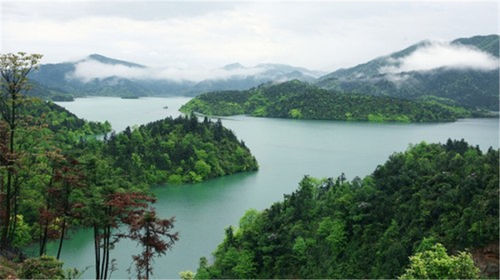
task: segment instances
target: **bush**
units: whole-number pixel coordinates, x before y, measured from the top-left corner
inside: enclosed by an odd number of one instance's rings
[[[64,279],[65,277],[63,269],[62,270],[63,263],[50,256],[40,256],[42,257],[28,259],[23,262],[18,272],[18,277],[22,279]]]
[[[456,256],[449,256],[446,251],[445,247],[439,243],[437,243],[429,250],[418,253],[410,258],[410,265],[399,279],[475,279],[479,278],[479,269],[475,266],[472,258],[470,254],[465,252],[461,252]]]

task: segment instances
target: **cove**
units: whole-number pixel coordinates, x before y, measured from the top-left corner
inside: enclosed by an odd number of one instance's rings
[[[448,138],[457,139],[463,138],[471,144],[478,145],[484,150],[491,146],[498,148],[499,119],[465,119],[450,123],[408,124],[294,120],[259,118],[243,116],[222,118],[223,125],[234,131],[237,137],[243,140],[258,160],[260,168],[257,172],[238,174],[219,178],[196,184],[155,186],[153,190],[159,200],[155,206],[159,215],[163,217],[176,216],[175,230],[179,232],[180,239],[166,256],[155,260],[153,278],[178,278],[178,272],[189,269],[195,271],[200,256],[206,256],[210,258],[210,254],[223,239],[225,227],[237,224],[239,219],[248,208],[263,209],[282,199],[283,195],[293,192],[301,178],[306,174],[317,177],[338,177],[343,171],[347,178],[362,177],[372,172],[378,164],[383,164],[392,153],[405,150],[410,143],[429,142],[445,142]],[[163,118],[168,115],[178,116],[177,109],[190,98],[153,98],[125,99],[106,97],[77,98],[71,103],[58,103],[80,117],[95,121],[108,120],[118,132],[128,125],[136,125]],[[63,248],[62,259],[67,267],[85,268],[93,265],[93,243],[91,230],[79,230],[71,233]],[[132,264],[131,256],[139,250],[134,243],[123,241],[111,252],[111,257],[117,260],[117,271],[113,272],[112,278],[128,278],[127,268]],[[91,266],[82,277],[89,278],[95,277]],[[55,251],[55,244],[50,244],[49,253]]]

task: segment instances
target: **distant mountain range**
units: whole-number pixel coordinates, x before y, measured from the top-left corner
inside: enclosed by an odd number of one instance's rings
[[[429,95],[446,99],[451,103],[473,108],[480,108],[498,111],[499,101],[499,69],[498,65],[499,49],[499,35],[490,35],[467,38],[461,38],[448,43],[424,41],[389,55],[383,56],[351,68],[341,69],[321,77],[314,84],[327,89],[350,93],[356,93],[397,97],[411,99]]]
[[[463,106],[473,109],[485,109],[498,111],[499,101],[499,35],[489,35],[462,38],[449,42],[440,42],[424,41],[397,52],[377,58],[351,68],[340,69],[328,74],[303,68],[280,64],[259,64],[249,68],[238,63],[229,64],[204,74],[212,78],[202,79],[196,78],[195,72],[184,71],[183,75],[178,75],[178,69],[157,69],[134,63],[93,54],[79,61],[41,65],[40,70],[30,75],[35,85],[32,94],[48,99],[62,100],[86,95],[131,97],[152,96],[195,96],[205,92],[225,90],[246,90],[264,83],[297,80],[314,84],[325,89],[346,93],[377,95],[411,99],[433,96],[440,98],[442,102]]]
[[[217,74],[212,78],[198,81],[182,78],[169,77],[170,71],[163,69],[156,69],[130,62],[115,59],[96,54],[92,54],[84,59],[73,62],[68,62],[53,64],[42,64],[39,70],[30,75],[34,85],[33,94],[46,99],[64,100],[71,96],[113,96],[130,97],[153,96],[170,96],[181,95],[194,96],[207,91],[231,89],[240,90],[248,89],[267,82],[281,82],[295,79],[312,82],[324,73],[303,68],[280,64],[261,64],[251,67],[246,67],[238,63],[230,64],[213,71]]]

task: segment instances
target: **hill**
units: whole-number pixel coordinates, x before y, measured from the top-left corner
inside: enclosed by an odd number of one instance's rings
[[[257,162],[243,142],[238,141],[233,132],[223,127],[220,121],[213,123],[206,118],[200,123],[195,116],[174,118],[168,118],[140,126],[136,129],[126,128],[124,132],[117,135],[112,135],[106,142],[104,152],[114,159],[114,166],[126,172],[132,181],[143,182],[150,184],[168,183],[198,182],[211,178],[241,172],[258,170]]]
[[[489,35],[457,39],[449,43],[424,41],[397,52],[364,63],[351,68],[341,69],[321,77],[317,80],[315,84],[326,89],[333,89],[344,92],[397,97],[411,99],[416,99],[422,96],[430,95],[451,100],[461,106],[498,111],[499,101],[499,72],[498,68],[499,46],[499,35]]]
[[[61,244],[65,237],[65,226],[72,227],[93,226],[108,219],[97,217],[98,209],[110,209],[106,201],[110,198],[111,194],[122,193],[133,195],[138,193],[147,194],[151,184],[170,183],[197,182],[219,176],[258,169],[257,163],[247,147],[219,122],[204,121],[200,122],[194,117],[167,118],[116,134],[112,133],[110,124],[84,121],[57,104],[36,99],[25,99],[18,109],[18,123],[15,136],[15,153],[13,157],[8,151],[8,129],[4,120],[0,120],[0,177],[7,178],[9,160],[13,161],[14,194],[12,215],[18,219],[12,240],[12,246],[19,249],[35,242],[40,242],[40,255],[45,253],[45,245],[48,240],[60,238]],[[91,214],[80,214],[88,208]],[[86,225],[86,219],[97,218]]]
[[[395,153],[382,165],[378,166],[372,174],[362,179],[356,178],[348,182],[343,174],[336,179],[317,179],[306,176],[299,184],[298,190],[263,211],[249,210],[241,219],[238,228],[227,227],[224,241],[215,250],[213,264],[209,264],[205,258],[201,259],[196,278],[202,279],[243,278],[256,278],[261,279],[284,278],[341,278],[354,279],[395,278],[401,275],[409,263],[409,257],[430,244],[441,243],[453,254],[459,251],[469,250],[477,261],[485,259],[483,248],[487,247],[498,248],[499,235],[498,187],[499,173],[499,151],[490,149],[485,153],[463,141],[449,141],[445,144],[418,144],[401,153]],[[483,268],[482,275],[498,279],[498,249],[488,256],[489,262],[476,264]]]
[[[472,112],[461,107],[443,103],[437,98],[429,97],[416,101],[406,100],[389,97],[354,94],[344,94],[326,90],[310,84],[295,80],[278,84],[265,84],[247,91],[222,91],[206,93],[194,98],[180,108],[183,113],[196,112],[209,115],[217,115],[222,116],[244,114],[260,117],[267,117],[358,121],[390,121],[413,122],[446,121],[453,121],[459,118],[473,116]]]

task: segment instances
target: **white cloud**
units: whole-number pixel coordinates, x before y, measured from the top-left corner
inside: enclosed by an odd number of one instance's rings
[[[415,71],[427,71],[439,68],[462,69],[487,70],[492,70],[499,67],[499,60],[495,57],[487,53],[473,47],[466,46],[441,42],[433,42],[417,49],[417,50],[406,56],[390,61],[395,65],[384,67],[378,70],[382,73],[397,73]]]
[[[243,2],[217,3],[142,1],[44,1],[40,3],[33,1],[1,1],[0,5],[3,9],[0,21],[0,47],[3,52],[13,52],[21,50],[45,54],[42,63],[52,63],[77,59],[92,53],[157,67],[166,66],[191,70],[216,68],[221,65],[237,62],[247,65],[255,65],[266,62],[291,64],[324,71],[333,71],[340,67],[348,67],[397,50],[424,39],[449,40],[481,34],[497,33],[498,19],[497,3],[491,2],[441,2],[437,3],[363,2]]]
[[[87,59],[76,64],[74,72],[68,74],[67,78],[72,79],[79,79],[84,82],[87,82],[94,79],[103,79],[113,77],[141,80],[148,79],[158,80],[165,79],[177,81],[187,80],[196,82],[206,79],[225,79],[233,77],[244,77],[252,75],[256,75],[265,71],[266,69],[262,67],[247,67],[228,70],[220,68],[214,69],[205,69],[199,68],[195,70],[185,69],[172,67],[166,68],[155,68],[145,67],[147,68],[132,67],[116,64],[115,65],[103,63],[92,59]]]
[[[143,68],[130,67],[123,65],[116,65],[106,64],[93,60],[89,60],[80,62],[75,65],[75,71],[68,74],[67,78],[72,78],[79,79],[85,82],[95,79],[102,79],[115,76],[131,79],[143,79],[148,76],[148,71]]]

